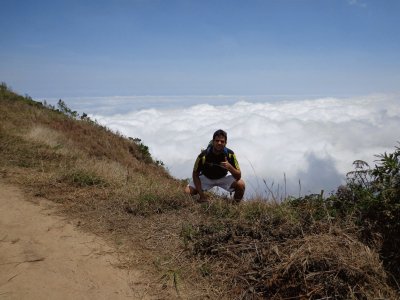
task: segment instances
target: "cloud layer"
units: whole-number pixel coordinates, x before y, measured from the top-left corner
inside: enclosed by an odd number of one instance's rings
[[[172,175],[178,178],[190,178],[194,161],[200,150],[208,144],[214,131],[221,128],[228,132],[228,147],[236,152],[242,171],[243,177],[247,182],[249,194],[268,194],[270,189],[276,194],[302,194],[319,192],[322,188],[328,193],[344,182],[345,174],[352,169],[352,162],[357,159],[362,159],[373,165],[374,155],[392,150],[399,140],[400,116],[400,106],[398,102],[398,95],[377,95],[373,96],[343,99],[331,98],[277,102],[254,102],[240,101],[231,105],[220,105],[200,104],[176,109],[158,108],[131,111],[129,106],[125,107],[126,113],[107,115],[93,115],[99,122],[127,136],[140,138],[148,146],[153,157],[163,161]]]

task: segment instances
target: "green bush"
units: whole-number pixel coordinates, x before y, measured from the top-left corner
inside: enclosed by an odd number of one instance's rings
[[[382,239],[380,253],[382,259],[388,271],[392,272],[396,276],[400,276],[400,253],[398,250],[400,247],[400,238],[399,240],[400,230],[400,148],[396,147],[393,153],[386,153],[378,155],[375,167],[371,170],[368,164],[362,161],[354,161],[355,170],[347,174],[347,182],[346,186],[340,187],[335,195],[330,199],[332,203],[332,208],[342,215],[352,215],[357,223],[361,226],[364,240],[369,243],[374,242],[375,237],[378,236]]]
[[[72,111],[66,104],[63,100],[59,99],[58,103],[57,104],[59,111],[65,115],[71,118],[76,119],[80,116],[79,115],[77,111]]]

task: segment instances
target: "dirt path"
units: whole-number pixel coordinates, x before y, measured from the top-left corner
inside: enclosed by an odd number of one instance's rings
[[[141,273],[135,272],[128,272],[112,266],[117,260],[111,249],[100,238],[77,231],[74,227],[62,218],[51,214],[51,204],[41,199],[38,205],[25,200],[23,194],[16,188],[0,182],[0,299],[150,299],[147,294],[148,286],[142,279]]]

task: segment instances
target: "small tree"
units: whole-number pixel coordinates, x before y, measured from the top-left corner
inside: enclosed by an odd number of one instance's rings
[[[72,111],[66,104],[63,100],[59,99],[58,103],[57,101],[57,106],[60,112],[61,112],[69,117],[74,118],[72,119],[77,119],[79,117],[79,113],[78,115],[77,111]]]

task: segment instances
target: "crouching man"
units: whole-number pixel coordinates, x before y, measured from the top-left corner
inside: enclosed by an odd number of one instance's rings
[[[191,195],[199,194],[200,197],[199,202],[208,202],[207,197],[204,192],[216,186],[217,186],[229,192],[234,192],[234,199],[237,203],[242,199],[245,191],[245,184],[241,177],[241,172],[234,152],[226,147],[227,141],[227,133],[221,129],[214,132],[212,142],[205,150],[200,153],[195,162],[193,170],[192,179],[189,184],[185,189],[185,192]]]

